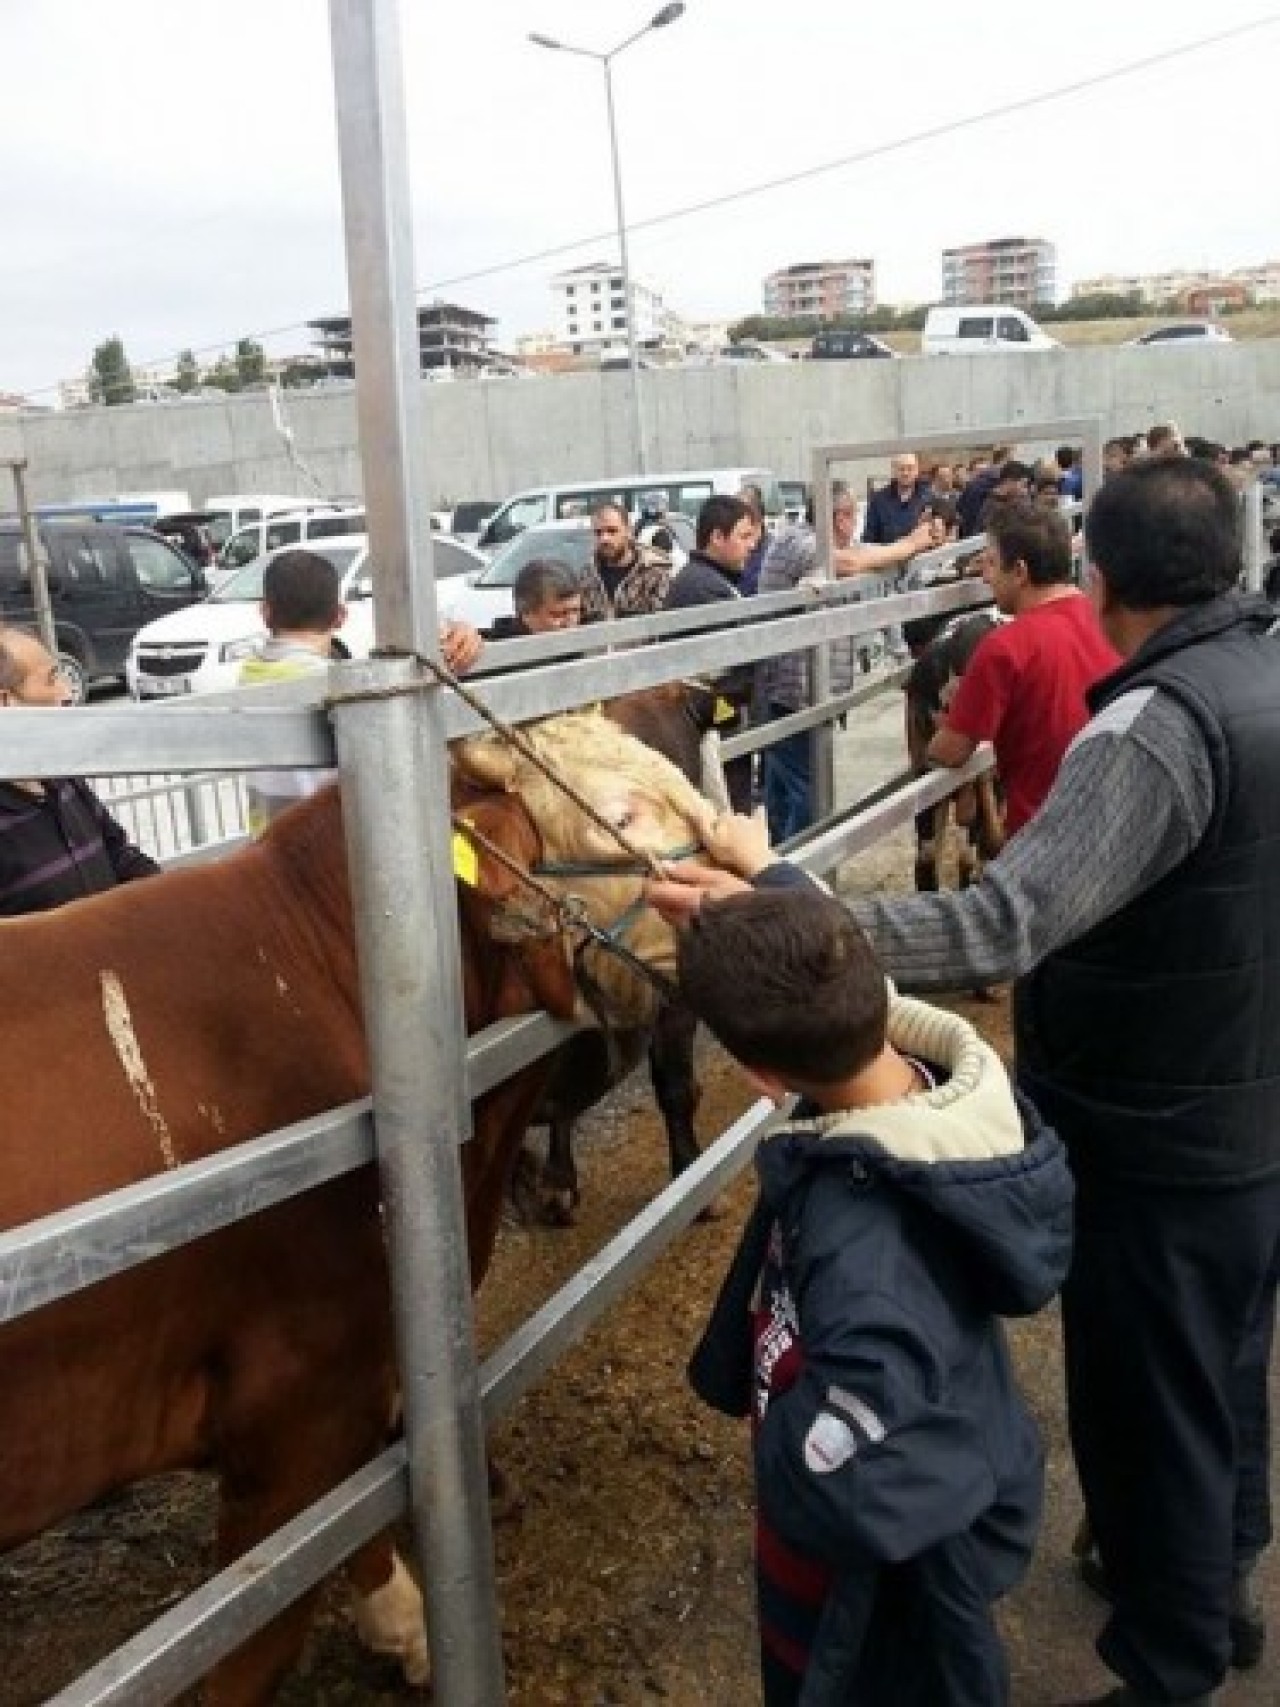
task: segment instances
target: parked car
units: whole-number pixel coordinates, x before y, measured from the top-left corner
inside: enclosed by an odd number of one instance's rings
[[[809,499],[809,487],[807,482],[799,480],[780,480],[779,484],[783,506],[783,518],[789,523],[799,523],[804,521]]]
[[[125,675],[129,646],[136,633],[156,618],[202,601],[208,590],[204,571],[152,530],[83,520],[39,522],[38,531],[48,565],[48,585],[56,633],[58,661],[77,701],[83,701],[91,684]],[[0,520],[0,622],[35,626],[34,601],[17,519]]]
[[[756,340],[742,339],[717,348],[713,353],[713,359],[719,362],[784,364],[790,359],[785,353]]]
[[[1134,347],[1146,347],[1229,342],[1234,341],[1226,328],[1215,322],[1203,321],[1191,321],[1171,324],[1151,329],[1127,342]]]
[[[224,572],[236,571],[260,557],[284,546],[310,544],[322,539],[364,532],[366,519],[364,508],[359,507],[312,506],[292,511],[269,515],[240,528],[227,539],[219,554],[218,568]]]
[[[341,500],[258,493],[217,494],[208,498],[202,508],[213,517],[210,525],[216,547],[220,552],[233,533],[245,526],[279,515],[314,509],[328,510],[341,505]],[[186,504],[178,507],[189,510],[190,505]]]
[[[816,332],[810,350],[810,359],[898,359],[898,352],[870,333],[840,328],[832,328]]]
[[[940,306],[928,309],[921,345],[923,354],[972,354],[1003,351],[1018,352],[1042,351],[1060,348],[1059,341],[1047,335],[1022,309],[1001,305],[976,305],[972,306]]]
[[[212,578],[217,568],[217,549],[212,530],[214,516],[212,512],[188,510],[158,518],[151,526],[153,531],[173,544],[193,562],[205,571],[212,587],[215,583]]]
[[[437,592],[441,614],[470,624],[481,630],[488,629],[498,618],[513,615],[512,589],[519,571],[531,560],[544,557],[560,560],[576,571],[585,569],[593,556],[594,540],[589,517],[583,517],[531,525],[494,555],[480,572],[442,584]],[[676,569],[683,567],[688,552],[683,540],[692,545],[691,530],[686,518],[677,515],[666,519],[677,541],[672,556]]]
[[[449,530],[453,537],[469,545],[477,545],[480,534],[488,520],[498,508],[497,502],[492,500],[465,500],[453,505]]]
[[[151,623],[136,635],[128,654],[126,676],[129,692],[140,701],[234,688],[238,684],[241,662],[252,653],[266,633],[259,609],[269,554],[245,566],[199,605]],[[349,612],[339,636],[353,657],[366,657],[373,646],[373,580],[366,534],[355,534],[314,542],[309,546],[332,561],[341,578],[341,597]],[[478,571],[486,562],[480,554],[453,539],[432,536],[433,567],[437,583]]]
[[[501,505],[486,524],[477,542],[480,550],[492,551],[534,524],[588,516],[597,504],[607,501],[622,503],[633,518],[639,514],[641,498],[648,492],[662,491],[669,513],[681,512],[694,519],[705,500],[714,494],[734,495],[746,482],[759,486],[763,494],[766,516],[772,520],[782,513],[776,476],[768,469],[744,467],[699,469],[644,475],[636,474],[578,482],[557,482],[517,493]]]

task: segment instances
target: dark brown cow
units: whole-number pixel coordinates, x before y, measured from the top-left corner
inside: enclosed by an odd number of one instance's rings
[[[905,734],[911,770],[918,777],[930,772],[927,750],[957,684],[979,643],[998,620],[989,611],[963,614],[946,622],[923,647],[912,668],[905,687]],[[976,881],[983,861],[993,858],[1003,844],[1003,826],[993,778],[990,772],[916,816],[916,889],[931,892],[939,887],[939,866],[952,814],[961,833],[959,864],[961,887]]]
[[[0,1166],[0,1228],[9,1229],[365,1094],[369,1084],[338,794],[331,788],[282,816],[259,843],[216,865],[175,872],[35,917],[1,923],[6,1118]],[[115,1487],[172,1468],[209,1468],[219,1475],[218,1562],[230,1562],[378,1452],[394,1411],[394,1361],[376,1175],[367,1167],[0,1328],[0,1548],[15,1545]],[[470,1029],[538,1006],[567,1017],[577,1000],[561,939],[496,945],[493,924],[518,898],[516,881],[481,854],[480,885],[461,890],[466,1018]],[[650,848],[687,834],[702,805],[680,777],[649,783],[653,754],[628,772],[625,737],[580,717],[550,742],[588,797]],[[480,1100],[463,1162],[474,1281],[489,1263],[509,1166],[546,1073],[539,1063]],[[419,1596],[384,1539],[351,1561],[363,1633],[420,1681],[427,1667]],[[573,810],[523,803],[491,795],[467,800],[467,817],[519,860],[599,856],[602,838]],[[307,1596],[212,1674],[208,1699],[224,1707],[260,1707],[297,1656],[311,1609]],[[632,946],[670,972],[671,941],[652,923]],[[575,740],[588,748],[586,769],[574,765]],[[616,1000],[627,994],[622,974],[612,976]],[[193,955],[191,929],[199,920],[201,950]]]

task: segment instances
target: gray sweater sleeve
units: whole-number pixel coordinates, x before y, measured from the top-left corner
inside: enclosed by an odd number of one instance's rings
[[[1191,715],[1171,696],[1146,687],[1121,696],[1087,725],[1069,749],[1054,786],[1041,809],[987,869],[980,883],[968,890],[852,903],[851,912],[869,935],[891,976],[907,988],[955,988],[1003,981],[1023,974],[1049,953],[1086,933],[1147,889],[1188,856],[1205,832],[1213,809],[1213,777],[1203,738]]]

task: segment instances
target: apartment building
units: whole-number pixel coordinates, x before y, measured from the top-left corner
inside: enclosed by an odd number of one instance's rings
[[[1146,274],[1106,274],[1076,281],[1070,290],[1072,299],[1101,293],[1137,295],[1144,304],[1154,306],[1171,303],[1185,304],[1194,296],[1216,298],[1233,306],[1240,306],[1240,292],[1247,304],[1262,304],[1280,301],[1280,259],[1229,269],[1172,269]]]
[[[811,317],[818,320],[828,320],[869,312],[876,307],[875,262],[869,259],[847,259],[790,264],[768,275],[763,282],[763,305],[766,316],[781,318]]]
[[[491,349],[490,339],[497,320],[475,310],[441,300],[418,307],[417,316],[420,369],[424,372],[443,369],[465,372],[479,372],[505,360]],[[350,315],[329,315],[307,322],[314,332],[325,372],[336,377],[354,377],[352,323]]]
[[[1030,309],[1056,299],[1056,247],[1041,238],[1007,237],[944,250],[942,256],[943,301],[949,305],[997,303]]]
[[[551,280],[556,344],[575,355],[599,355],[627,350],[626,294],[621,266],[605,262],[596,262],[557,273]],[[649,346],[664,341],[675,319],[658,291],[633,277],[630,284],[636,343]]]

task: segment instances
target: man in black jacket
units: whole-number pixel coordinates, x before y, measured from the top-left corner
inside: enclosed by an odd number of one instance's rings
[[[0,781],[0,917],[42,911],[159,871],[158,865],[130,842],[124,830],[82,779]],[[71,693],[48,650],[31,634],[12,628],[0,631],[0,707],[57,707],[70,703]]]
[[[522,566],[517,575],[512,591],[513,615],[498,617],[483,636],[485,640],[524,638],[537,633],[553,633],[581,625],[583,605],[582,579],[571,566],[557,559],[537,558]]]
[[[715,495],[702,504],[697,520],[695,549],[669,586],[663,609],[672,610],[740,600],[741,577],[756,542],[756,525],[748,504],[733,496]],[[724,737],[742,729],[753,693],[755,666],[746,664],[717,674],[714,685],[724,713],[716,719],[717,731]],[[751,808],[751,758],[732,759],[725,767],[725,781],[735,810],[745,812]]]
[[[1267,1388],[1280,1262],[1280,795],[1280,642],[1269,603],[1235,591],[1242,566],[1238,498],[1220,470],[1194,459],[1147,459],[1114,476],[1095,498],[1085,530],[1100,623],[1126,663],[1090,690],[1091,721],[1072,744],[1045,805],[968,892],[853,905],[892,976],[908,987],[963,987],[1015,978],[1017,1080],[1066,1142],[1077,1184],[1075,1260],[1063,1297],[1070,1435],[1113,1606],[1098,1651],[1124,1684],[1098,1702],[1209,1704],[1228,1667],[1257,1665],[1266,1636],[1253,1568],[1271,1537]],[[708,846],[766,883],[796,879],[795,869],[737,857],[754,834],[748,821],[730,820]],[[682,910],[680,891],[724,883],[675,868],[653,896],[673,916]]]

